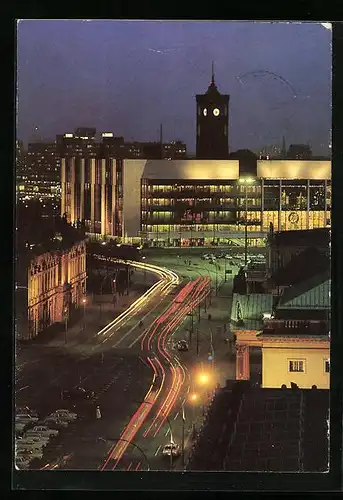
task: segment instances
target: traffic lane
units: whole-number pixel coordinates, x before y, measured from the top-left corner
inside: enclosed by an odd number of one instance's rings
[[[125,327],[120,328],[115,334],[111,333],[108,335],[100,335],[98,342],[103,345],[110,341],[111,347],[116,348],[118,347],[123,348],[131,348],[140,340],[146,330],[147,326],[150,326],[167,308],[173,296],[170,293],[165,296],[163,296],[158,299],[155,304],[151,304],[148,311],[139,311],[135,317],[130,319],[126,324]]]

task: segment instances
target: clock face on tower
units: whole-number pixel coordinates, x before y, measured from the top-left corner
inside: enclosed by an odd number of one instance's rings
[[[204,116],[207,116],[207,109],[206,107],[203,111]]]
[[[214,116],[219,116],[220,112],[218,108],[215,108],[213,111]]]

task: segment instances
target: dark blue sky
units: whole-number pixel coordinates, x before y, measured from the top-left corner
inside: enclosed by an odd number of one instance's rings
[[[129,21],[33,21],[25,20],[18,23],[18,138],[28,141],[37,126],[42,137],[55,138],[56,133],[72,132],[76,126],[94,126],[99,132],[112,131],[128,140],[157,140],[159,136],[159,124],[163,122],[164,140],[180,139],[185,141],[190,152],[195,152],[195,94],[206,92],[211,76],[211,61],[215,61],[215,78],[219,91],[230,94],[230,151],[245,147],[254,150],[267,144],[281,144],[283,134],[288,142],[309,143],[316,154],[327,154],[330,137],[331,115],[331,32],[319,24],[306,23]]]

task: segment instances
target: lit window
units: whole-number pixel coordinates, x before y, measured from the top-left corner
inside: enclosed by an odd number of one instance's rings
[[[289,372],[304,372],[304,361],[302,360],[291,360],[293,361],[289,361]]]
[[[330,373],[330,360],[325,360],[325,373]]]

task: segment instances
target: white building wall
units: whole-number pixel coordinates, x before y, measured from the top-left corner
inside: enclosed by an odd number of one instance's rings
[[[130,238],[139,236],[140,230],[141,208],[141,182],[142,176],[147,160],[138,160],[123,160],[123,238]]]
[[[331,180],[331,160],[257,160],[257,177],[267,179],[289,179],[294,180],[298,179],[319,180]]]
[[[283,348],[279,346],[271,348],[263,347],[262,352],[262,388],[280,388],[284,383],[289,389],[291,381],[295,383],[302,389],[310,389],[312,385],[316,385],[318,389],[330,389],[330,374],[325,372],[325,361],[330,358],[329,348],[305,348],[301,347],[293,348]],[[289,372],[289,360],[304,360],[305,372]]]

